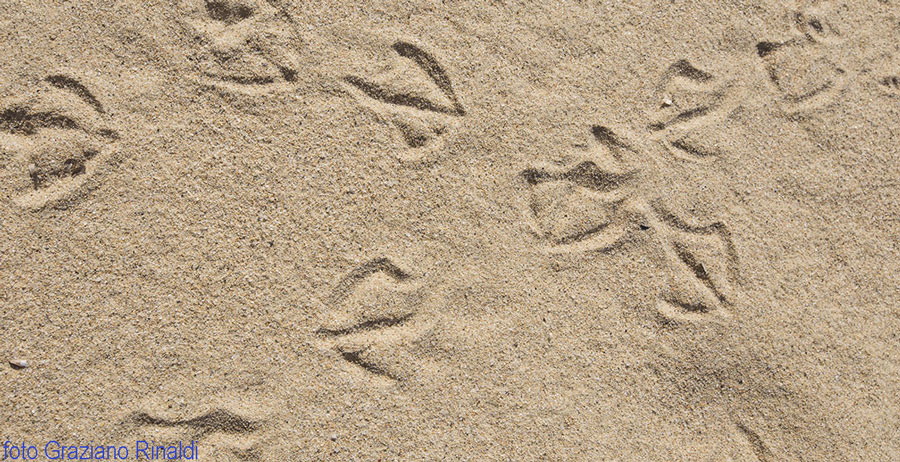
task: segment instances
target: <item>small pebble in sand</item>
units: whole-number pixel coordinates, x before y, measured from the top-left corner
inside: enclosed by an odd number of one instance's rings
[[[666,96],[663,99],[662,103],[662,107],[669,107],[673,105],[674,104],[670,97]]]
[[[14,360],[10,360],[9,363],[12,368],[17,369],[23,369],[29,367],[29,364],[27,360],[20,359],[16,359]]]

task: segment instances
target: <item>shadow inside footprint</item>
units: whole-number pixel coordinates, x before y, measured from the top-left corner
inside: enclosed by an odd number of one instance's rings
[[[256,422],[247,419],[223,409],[215,409],[204,414],[188,419],[168,419],[155,417],[143,412],[132,415],[129,420],[133,423],[140,426],[180,427],[192,430],[192,438],[200,439],[215,432],[232,433],[247,433],[257,430],[258,426]]]

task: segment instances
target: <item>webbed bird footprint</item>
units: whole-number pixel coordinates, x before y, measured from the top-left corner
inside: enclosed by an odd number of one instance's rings
[[[705,163],[714,161],[722,156],[716,138],[720,126],[739,104],[738,95],[731,83],[696,67],[687,60],[681,59],[670,65],[664,74],[658,87],[658,100],[662,103],[652,112],[649,126],[651,138],[663,144],[667,151],[677,158],[693,162]]]
[[[344,77],[345,86],[360,104],[394,127],[406,150],[397,157],[404,161],[420,161],[443,146],[446,137],[466,112],[457,97],[447,73],[433,56],[409,42],[399,41],[391,46],[397,56],[393,66],[370,79],[356,76]]]
[[[68,203],[80,197],[107,163],[119,137],[116,131],[108,127],[106,113],[101,103],[83,84],[68,76],[52,75],[39,82],[39,92],[5,103],[0,110],[0,149],[3,166],[3,186],[17,205],[32,210]]]
[[[343,360],[374,377],[395,381],[403,381],[408,375],[411,362],[404,346],[418,338],[424,325],[417,318],[417,308],[423,302],[424,294],[422,286],[415,277],[386,258],[377,258],[362,264],[337,283],[329,300],[322,326],[315,332],[320,336],[326,349],[337,352]]]
[[[263,460],[261,453],[263,447],[257,440],[257,434],[265,425],[267,420],[260,416],[252,417],[230,409],[235,406],[221,405],[210,408],[205,412],[182,416],[165,406],[153,406],[162,410],[148,410],[142,409],[127,416],[121,423],[133,437],[131,444],[140,441],[146,441],[148,445],[140,447],[147,450],[141,455],[150,455],[153,447],[161,447],[177,446],[179,442],[185,446],[195,441],[198,452],[203,454],[201,460],[237,460],[244,461]]]
[[[731,316],[727,308],[735,303],[738,265],[736,254],[729,230],[723,223],[717,222],[707,225],[693,225],[685,222],[658,206],[654,206],[650,222],[657,231],[668,270],[667,282],[659,296],[656,309],[665,318],[671,321],[702,321]]]
[[[524,170],[521,174],[528,186],[529,195],[526,213],[532,232],[546,243],[548,252],[562,253],[610,249],[620,242],[633,223],[629,218],[629,208],[625,204],[633,194],[632,181],[636,172],[627,169],[619,162],[617,152],[632,149],[630,145],[605,127],[598,126],[593,129],[595,137],[612,156],[590,152],[579,160],[563,166],[545,164]]]
[[[524,170],[520,175],[528,186],[529,197],[524,211],[534,234],[545,243],[545,249],[551,253],[580,253],[615,249],[634,233],[653,235],[654,247],[660,250],[663,259],[665,280],[657,298],[656,309],[666,321],[714,321],[729,316],[729,308],[737,300],[738,270],[737,254],[728,228],[723,222],[695,223],[693,219],[681,219],[664,206],[665,198],[651,195],[641,184],[651,173],[639,165],[632,169],[624,167],[630,157],[645,162],[646,154],[639,141],[622,135],[606,126],[596,125],[591,130],[597,143],[595,148],[562,165],[544,164]],[[712,76],[681,60],[669,70],[672,76],[687,78],[700,86],[715,80]],[[676,114],[666,118],[659,130],[686,122],[692,118]],[[720,110],[709,105],[703,112]]]
[[[292,17],[275,3],[262,0],[182,0],[180,5],[183,15],[182,24],[196,39],[196,45],[192,50],[191,61],[197,63],[203,81],[230,92],[248,94],[259,94],[288,91],[294,86],[299,68],[299,47],[302,41]]]
[[[796,12],[794,19],[795,36],[780,40],[765,40],[757,43],[757,54],[762,61],[772,85],[781,95],[786,112],[791,113],[815,109],[831,103],[841,92],[850,80],[846,70],[834,60],[834,55],[830,53],[829,46],[838,42],[840,33],[816,11]]]

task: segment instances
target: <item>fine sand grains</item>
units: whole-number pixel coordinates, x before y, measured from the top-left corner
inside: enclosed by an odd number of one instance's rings
[[[0,436],[14,444],[117,445],[134,449],[138,441],[196,447],[201,460],[458,460],[863,461],[900,459],[900,319],[898,315],[900,183],[900,56],[896,1],[626,2],[302,2],[290,0],[184,0],[47,2],[10,0],[0,8],[0,349],[9,367],[0,369]]]

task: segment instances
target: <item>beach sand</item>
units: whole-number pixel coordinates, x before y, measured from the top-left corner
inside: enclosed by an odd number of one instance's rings
[[[137,441],[197,445],[200,461],[376,460],[741,461],[867,461],[900,459],[900,130],[900,5],[896,0],[752,2],[648,1],[590,2],[300,2],[288,0],[5,1],[0,23],[0,440],[38,448],[42,461],[46,444],[126,446],[135,460]]]

